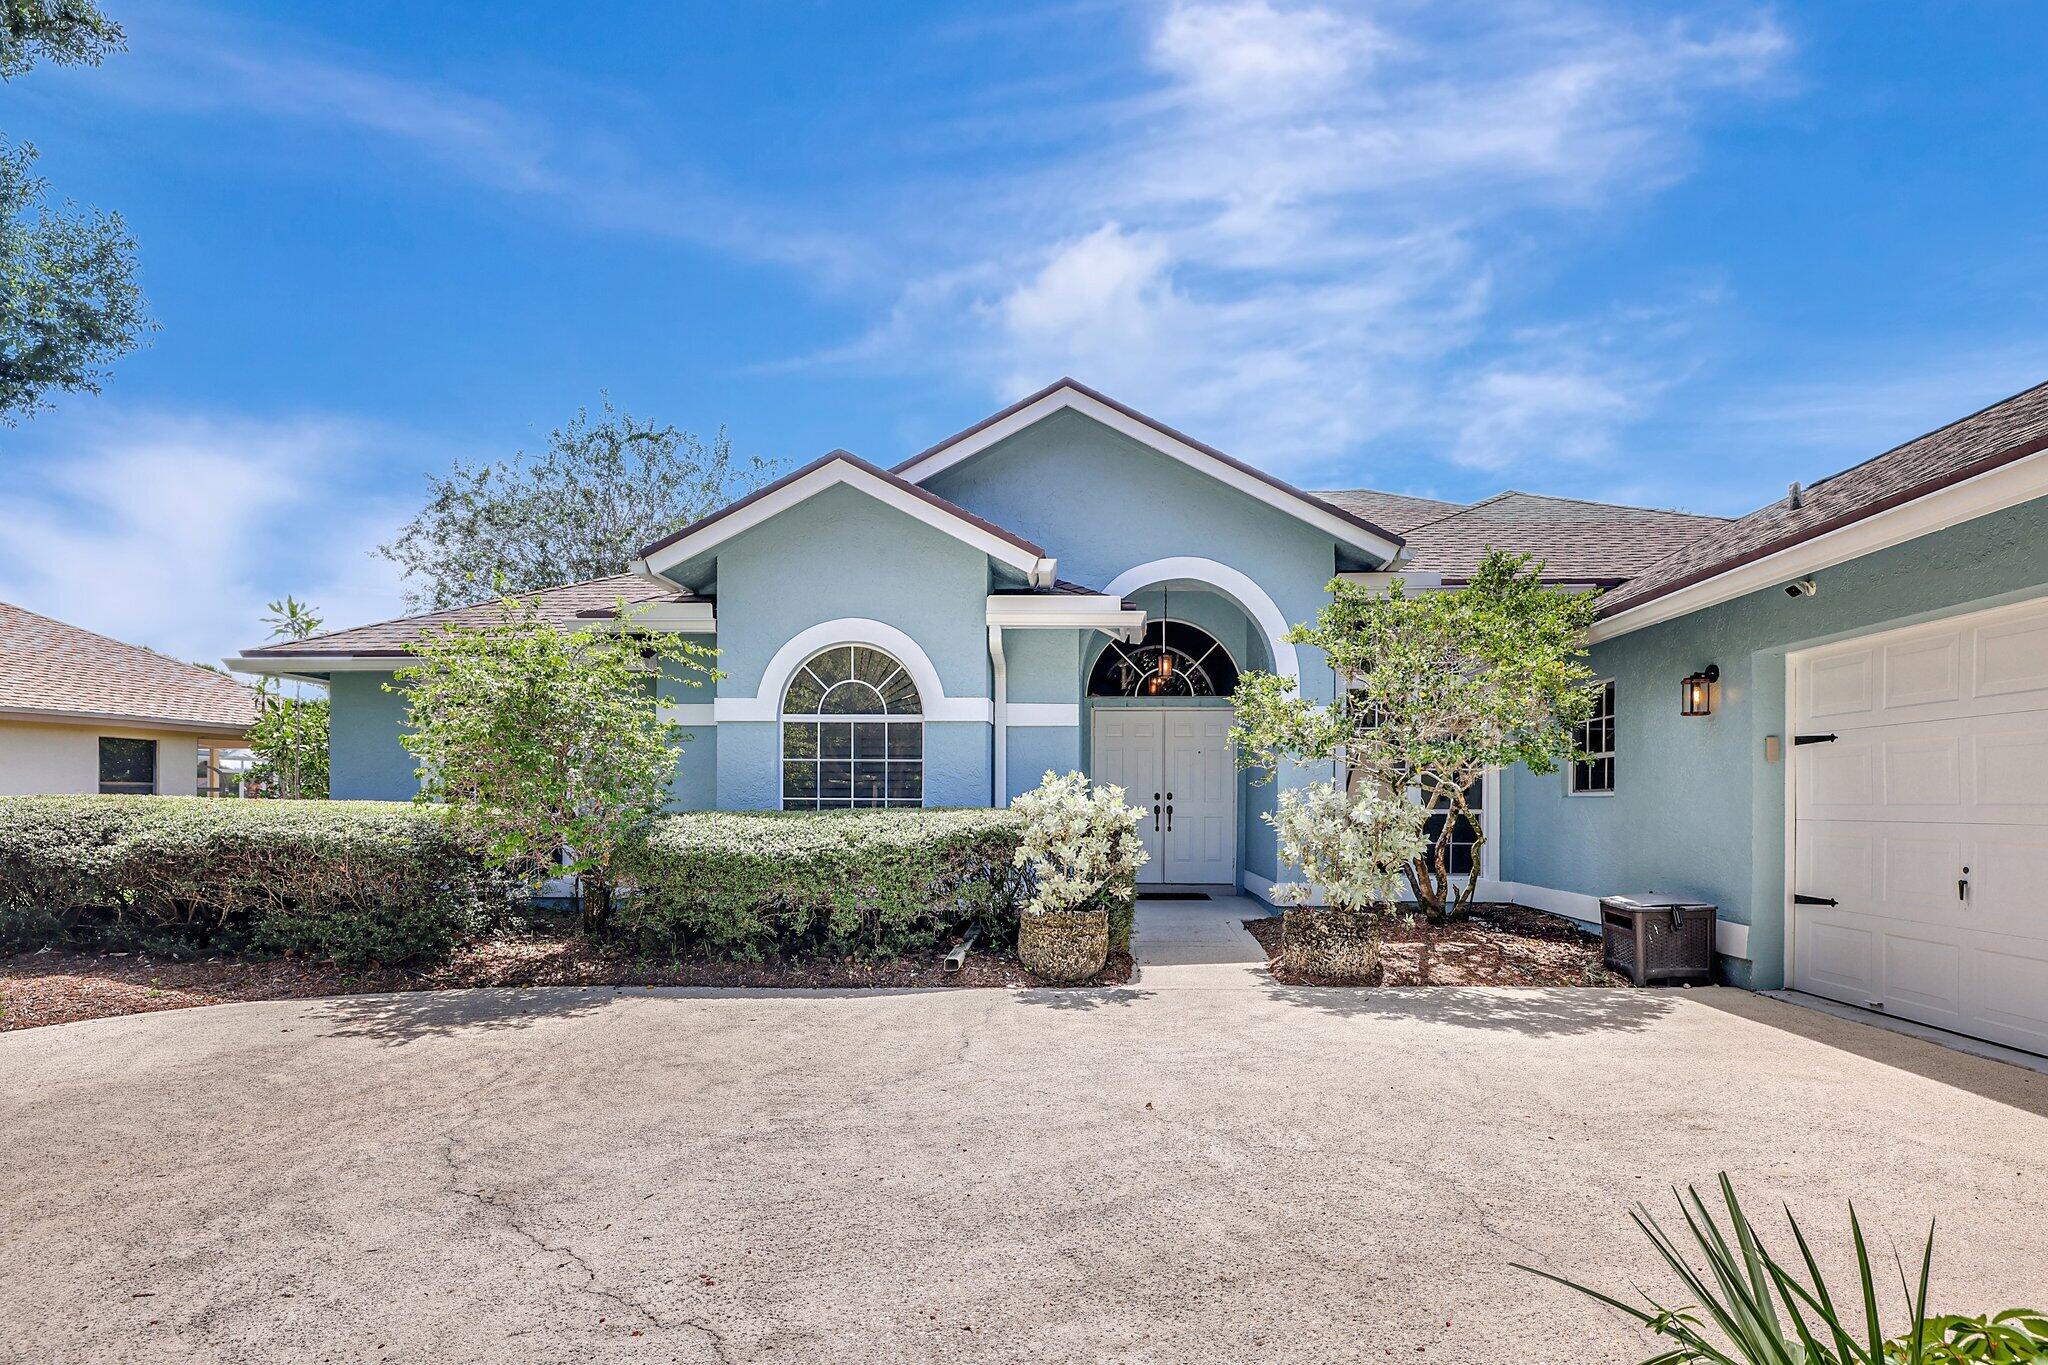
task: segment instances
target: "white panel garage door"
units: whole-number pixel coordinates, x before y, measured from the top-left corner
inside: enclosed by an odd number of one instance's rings
[[[1795,733],[1810,740],[1794,747],[1794,890],[1791,977],[1801,990],[2029,1050],[2048,1053],[2048,600],[1824,647],[1794,660],[1792,708]]]

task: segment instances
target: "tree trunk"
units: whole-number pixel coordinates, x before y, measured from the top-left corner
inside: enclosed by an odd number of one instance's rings
[[[582,915],[581,925],[583,934],[590,937],[600,937],[608,927],[612,904],[612,889],[604,879],[585,873],[579,880]]]

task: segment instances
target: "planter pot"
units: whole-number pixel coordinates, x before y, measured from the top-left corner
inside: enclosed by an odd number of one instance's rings
[[[1281,963],[1292,972],[1316,977],[1359,980],[1375,977],[1379,969],[1379,929],[1376,912],[1369,910],[1296,907],[1283,912]]]
[[[1104,967],[1108,954],[1109,916],[1105,909],[1093,909],[1021,914],[1017,953],[1025,966],[1041,979],[1057,982],[1078,982],[1092,977]]]

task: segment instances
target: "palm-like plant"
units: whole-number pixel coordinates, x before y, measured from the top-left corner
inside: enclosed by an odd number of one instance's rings
[[[1760,1240],[1725,1173],[1718,1178],[1726,1212],[1727,1230],[1690,1186],[1677,1202],[1706,1270],[1699,1269],[1647,1209],[1638,1205],[1630,1215],[1692,1299],[1690,1306],[1674,1309],[1643,1293],[1645,1308],[1532,1266],[1517,1267],[1574,1290],[1623,1313],[1676,1346],[1641,1362],[1648,1365],[1954,1365],[1964,1362],[2048,1362],[2048,1316],[2036,1310],[2013,1310],[1983,1318],[1926,1315],[1934,1236],[1932,1225],[1920,1260],[1917,1289],[1908,1281],[1905,1261],[1895,1256],[1908,1315],[1907,1330],[1889,1338],[1884,1334],[1871,1256],[1852,1204],[1849,1216],[1859,1282],[1855,1300],[1836,1301],[1799,1226],[1787,1209],[1787,1219],[1805,1273],[1778,1260]]]

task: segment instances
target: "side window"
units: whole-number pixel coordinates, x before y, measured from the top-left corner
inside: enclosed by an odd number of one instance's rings
[[[99,793],[104,794],[153,794],[157,788],[157,742],[152,740],[102,737],[99,741]]]
[[[1574,794],[1610,794],[1614,792],[1616,771],[1615,682],[1608,680],[1600,684],[1593,713],[1584,723],[1574,729],[1574,743],[1585,756],[1571,765],[1569,790]]]

